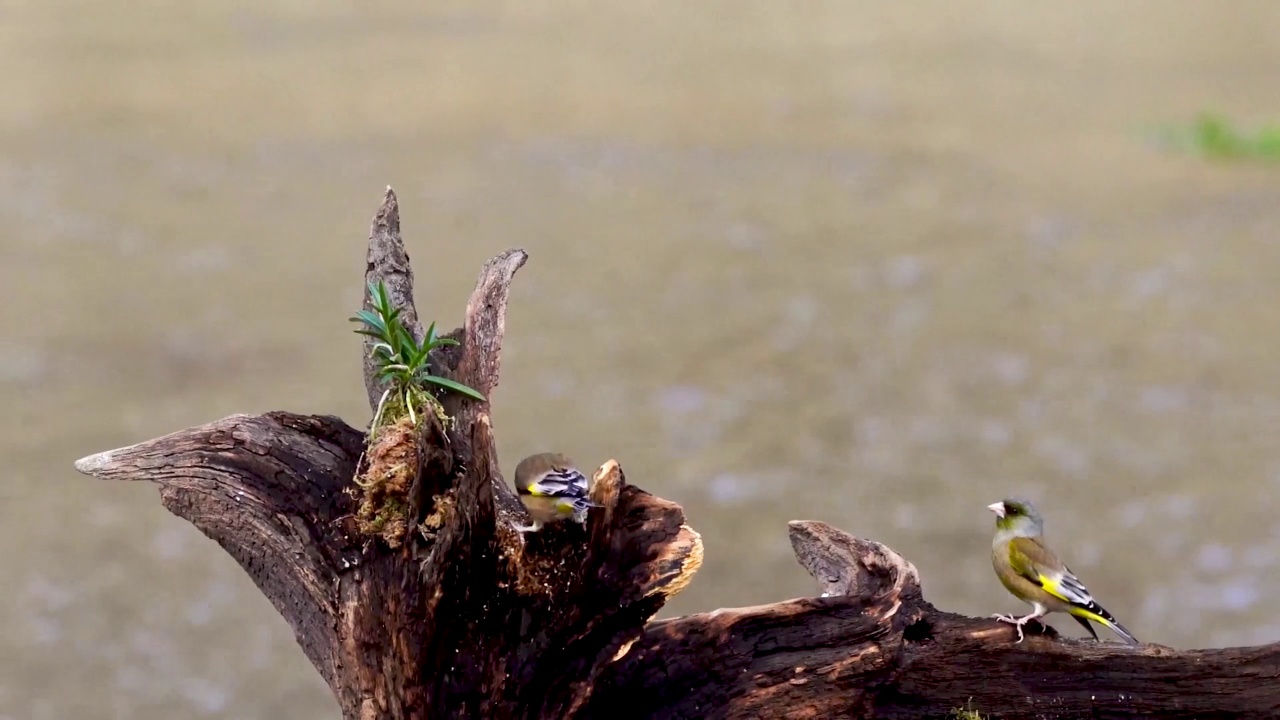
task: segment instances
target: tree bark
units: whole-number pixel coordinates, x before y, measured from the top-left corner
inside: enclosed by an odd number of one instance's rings
[[[1163,717],[1280,717],[1280,646],[1199,651],[1062,640],[1050,627],[1034,625],[1021,645],[1009,626],[939,611],[923,599],[915,567],[891,550],[816,522],[792,522],[789,531],[797,557],[823,588],[824,596],[652,622],[650,618],[690,581],[702,561],[702,544],[678,506],[628,484],[618,463],[609,460],[594,475],[591,496],[597,504],[585,526],[562,522],[523,537],[512,528],[528,519],[498,467],[488,404],[452,394],[444,402],[451,426],[426,425],[423,462],[412,492],[414,521],[433,518],[398,549],[361,535],[354,520],[353,482],[365,448],[366,434],[331,416],[240,415],[80,460],[76,468],[94,477],[155,482],[166,509],[188,520],[232,555],[292,627],[303,650],[332,689],[345,719],[654,717],[659,718],[941,718],[962,707],[996,718]],[[461,344],[433,355],[432,370],[491,395],[497,386],[509,285],[528,255],[515,248],[485,264],[455,337]],[[389,187],[370,231],[366,281],[383,280],[414,335],[423,337],[413,304],[413,275],[400,233],[397,199]],[[384,391],[366,360],[365,385],[373,409]]]

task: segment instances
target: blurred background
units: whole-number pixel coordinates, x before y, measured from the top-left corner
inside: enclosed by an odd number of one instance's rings
[[[788,519],[818,519],[894,547],[920,568],[927,597],[944,609],[973,614],[1024,610],[996,581],[989,562],[991,502],[1014,493],[1039,501],[1051,541],[1103,603],[1142,639],[1186,648],[1280,641],[1280,325],[1280,169],[1266,123],[1279,114],[1280,6],[1273,3],[1078,2],[1059,8],[1006,1],[946,5],[718,0],[672,5],[602,2],[210,2],[9,0],[0,15],[0,420],[0,718],[338,718],[336,705],[281,619],[232,560],[194,528],[162,510],[154,487],[98,482],[74,473],[74,459],[236,413],[286,409],[368,422],[358,339],[346,319],[358,307],[368,225],[388,183],[398,191],[422,316],[456,327],[482,261],[512,245],[532,254],[516,281],[495,420],[504,468],[533,450],[562,449],[588,468],[617,457],[634,483],[681,504],[706,544],[706,565],[664,616],[815,594],[786,541]]]

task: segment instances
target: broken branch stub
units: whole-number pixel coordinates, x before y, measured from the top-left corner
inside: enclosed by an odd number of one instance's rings
[[[460,345],[450,349],[448,360],[453,363],[446,371],[451,378],[480,392],[487,400],[482,402],[454,393],[447,394],[442,400],[445,413],[454,419],[454,427],[462,429],[474,426],[481,416],[489,415],[491,394],[498,386],[502,345],[505,334],[505,319],[510,293],[510,285],[516,273],[527,261],[528,255],[524,250],[516,248],[507,250],[486,262],[481,271],[467,304],[463,327],[450,336],[460,340]],[[512,488],[497,470],[496,456],[492,461],[491,490],[502,520],[511,521],[522,516],[524,511]],[[464,448],[461,460],[465,463],[467,459]]]
[[[910,591],[919,593],[919,577],[915,567],[894,551],[882,544],[854,537],[825,523],[814,521],[792,521],[789,525],[789,538],[798,561],[820,584],[824,596],[846,595],[867,597],[888,592],[899,594]]]
[[[400,320],[416,341],[421,342],[424,334],[413,300],[414,277],[408,254],[401,237],[398,199],[393,189],[388,186],[381,204],[372,222],[368,240],[362,307],[367,310],[373,309],[368,285],[383,282],[394,307],[400,310]],[[363,376],[371,411],[376,411],[388,383],[377,378],[378,364],[372,353],[375,339],[363,335]]]

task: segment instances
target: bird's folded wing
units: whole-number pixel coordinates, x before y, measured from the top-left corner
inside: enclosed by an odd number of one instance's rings
[[[543,475],[535,484],[536,494],[555,497],[583,497],[587,494],[588,482],[585,476],[574,468],[557,468]]]
[[[1083,606],[1091,606],[1094,600],[1079,579],[1036,538],[1019,537],[1010,542],[1010,561],[1014,570],[1024,577],[1039,584],[1045,591],[1066,602]]]

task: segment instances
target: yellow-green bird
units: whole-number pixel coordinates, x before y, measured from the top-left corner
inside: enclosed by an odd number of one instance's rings
[[[994,618],[1017,627],[1019,644],[1023,639],[1023,625],[1033,619],[1038,619],[1052,612],[1066,612],[1087,629],[1094,639],[1099,639],[1089,621],[1105,625],[1130,644],[1139,644],[1138,640],[1095,601],[1081,581],[1052,553],[1043,540],[1043,520],[1031,502],[1017,499],[1007,499],[987,506],[997,517],[992,549],[993,566],[1001,582],[1013,595],[1033,606],[1033,613],[1023,617],[995,614]]]
[[[514,482],[518,496],[533,520],[533,525],[516,527],[519,532],[537,531],[546,523],[570,519],[578,523],[585,523],[589,508],[599,506],[588,499],[589,483],[585,475],[576,469],[572,460],[560,453],[541,453],[528,456],[519,462],[516,468]]]

